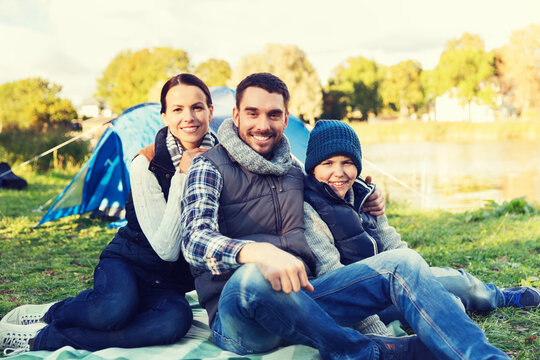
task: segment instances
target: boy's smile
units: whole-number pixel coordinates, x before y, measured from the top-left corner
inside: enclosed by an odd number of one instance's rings
[[[329,185],[332,189],[340,198],[344,199],[346,194],[352,186],[358,174],[358,171],[353,161],[350,157],[342,155],[335,155],[323,161],[314,168],[313,173],[316,179]]]

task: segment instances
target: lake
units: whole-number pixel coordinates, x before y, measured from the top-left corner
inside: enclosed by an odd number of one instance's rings
[[[436,143],[432,142],[414,143],[383,143],[362,145],[364,164],[361,176],[373,175],[374,182],[383,188],[385,194],[390,200],[405,202],[413,206],[423,208],[439,208],[451,211],[462,211],[483,206],[487,200],[501,202],[525,195],[526,200],[540,203],[540,141],[527,141],[509,142],[456,143]]]

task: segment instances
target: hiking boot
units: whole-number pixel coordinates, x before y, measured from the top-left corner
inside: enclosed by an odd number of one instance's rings
[[[17,325],[6,323],[0,323],[0,350],[4,350],[4,355],[8,356],[17,354],[23,352],[30,351],[29,340],[34,338],[41,329],[47,325],[44,323],[40,323],[28,325]]]
[[[504,296],[504,307],[517,307],[524,308],[539,307],[540,303],[540,290],[532,287],[515,287],[511,288],[506,288],[501,290]]]
[[[382,360],[438,360],[437,359],[416,335],[401,337],[388,337],[376,335],[365,335],[372,340],[379,349],[379,359]]]
[[[43,318],[45,314],[49,309],[55,302],[39,305],[32,304],[19,306],[8,313],[0,320],[0,324],[2,323],[6,323],[18,325],[28,325],[36,323],[43,322]]]

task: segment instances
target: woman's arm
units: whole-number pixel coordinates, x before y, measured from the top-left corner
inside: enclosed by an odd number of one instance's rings
[[[157,179],[149,169],[149,161],[143,156],[137,156],[132,162],[130,169],[130,174],[131,188],[136,215],[140,226],[153,249],[158,255],[162,259],[166,261],[175,261],[179,258],[181,235],[181,223],[180,225],[181,212],[180,201],[183,193],[186,175],[176,172],[171,179],[168,201],[166,201],[163,193]]]

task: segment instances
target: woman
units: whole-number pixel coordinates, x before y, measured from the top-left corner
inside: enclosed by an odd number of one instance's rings
[[[0,345],[7,355],[33,350],[54,350],[67,345],[80,349],[92,351],[110,347],[137,347],[173,343],[185,335],[191,326],[192,314],[184,295],[195,288],[188,265],[180,253],[180,204],[186,173],[193,158],[216,144],[216,137],[208,131],[213,112],[211,97],[208,87],[193,74],[180,74],[168,80],[161,90],[161,115],[166,126],[157,133],[155,143],[143,149],[134,159],[130,167],[131,192],[126,203],[126,217],[128,224],[119,230],[114,238],[101,254],[99,263],[94,272],[94,288],[81,292],[78,296],[48,305],[26,305],[13,310],[5,316],[0,324]]]

